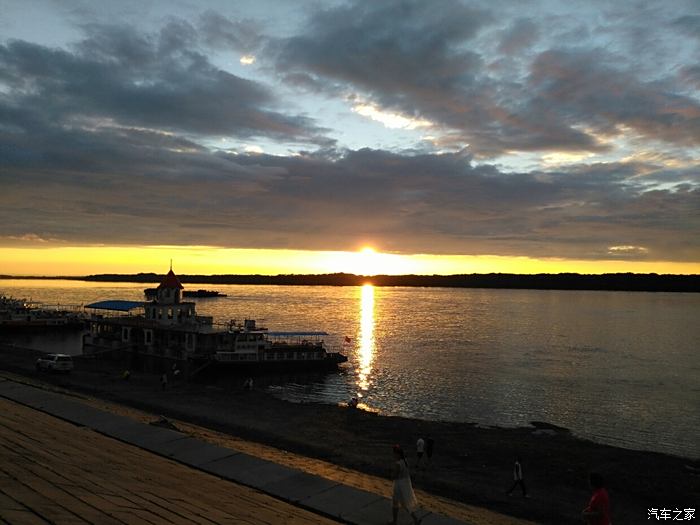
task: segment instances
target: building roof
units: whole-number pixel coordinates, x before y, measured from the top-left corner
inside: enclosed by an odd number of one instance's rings
[[[166,275],[164,279],[158,287],[159,288],[170,288],[183,289],[184,287],[176,276],[171,268],[167,275]]]
[[[107,310],[120,311],[127,312],[134,309],[144,306],[144,302],[131,301],[125,300],[106,300],[93,303],[85,306],[85,308],[89,308]]]

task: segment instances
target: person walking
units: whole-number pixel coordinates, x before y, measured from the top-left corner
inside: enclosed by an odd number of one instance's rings
[[[419,437],[416,443],[416,450],[417,458],[416,469],[420,468],[421,461],[424,453],[425,443],[424,439],[421,437]]]
[[[434,449],[434,439],[429,435],[426,440],[425,452],[427,459],[427,463],[430,464],[431,462]]]
[[[392,505],[392,525],[396,525],[398,516],[399,509],[403,507],[411,516],[415,525],[419,525],[421,521],[416,514],[417,502],[412,486],[410,476],[410,472],[403,449],[398,445],[394,445],[393,449],[394,463],[392,471],[393,486]]]
[[[168,380],[167,373],[164,372],[161,376],[161,379],[160,379],[162,390],[165,391],[167,386]]]
[[[522,491],[523,497],[528,498],[527,490],[525,484],[522,466],[522,461],[520,456],[517,456],[514,463],[513,474],[514,481],[511,487],[507,492],[508,496],[511,496],[513,491],[519,485]]]
[[[609,496],[604,486],[604,479],[602,475],[594,472],[590,474],[589,479],[590,487],[594,490],[588,505],[582,512],[582,519],[589,525],[610,525],[610,507]]]

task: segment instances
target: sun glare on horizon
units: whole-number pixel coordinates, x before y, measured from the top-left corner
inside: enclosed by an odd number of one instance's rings
[[[106,273],[125,274],[144,272],[159,272],[173,260],[178,273],[207,275],[220,274],[258,274],[262,275],[346,273],[369,277],[377,275],[436,275],[486,273],[518,273],[522,274],[571,272],[597,274],[618,272],[696,274],[700,273],[700,266],[696,263],[676,263],[665,261],[590,260],[542,259],[524,257],[476,255],[404,254],[382,252],[366,244],[355,251],[318,251],[267,249],[241,249],[204,246],[164,246],[69,246],[32,248],[0,247],[0,274],[12,276],[75,276]]]
[[[401,273],[413,273],[415,270],[415,265],[407,258],[401,255],[378,252],[376,249],[370,246],[364,246],[358,252],[347,254],[346,270],[342,270],[357,275],[368,276],[394,274]]]

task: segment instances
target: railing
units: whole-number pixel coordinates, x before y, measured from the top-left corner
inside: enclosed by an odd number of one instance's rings
[[[226,352],[217,352],[213,354],[214,360],[221,362],[246,361],[258,361],[258,353]]]
[[[83,339],[83,344],[106,348],[110,350],[110,351],[114,350],[125,349],[134,346],[130,343],[126,343],[119,340],[108,338],[100,337],[96,338],[87,337]],[[86,336],[90,336],[87,333]]]

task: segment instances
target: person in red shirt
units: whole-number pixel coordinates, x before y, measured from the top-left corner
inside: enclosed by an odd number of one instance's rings
[[[593,494],[587,507],[583,510],[582,515],[584,521],[590,525],[610,525],[610,514],[609,497],[604,485],[604,481],[603,476],[598,473],[591,473],[589,479],[590,485],[593,490]]]

